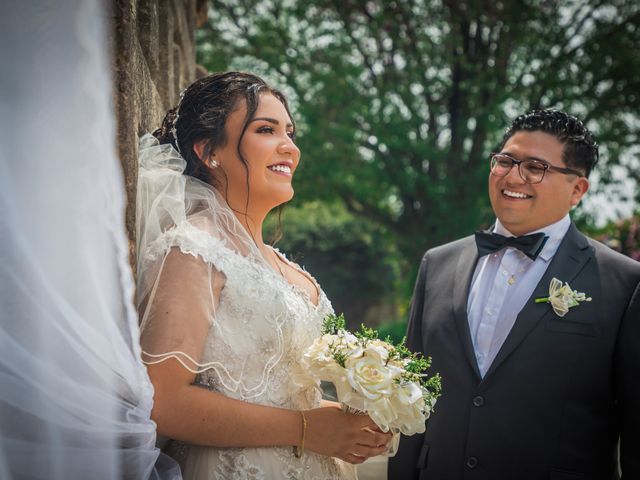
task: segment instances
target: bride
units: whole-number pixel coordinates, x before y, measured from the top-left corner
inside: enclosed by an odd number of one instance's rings
[[[159,130],[141,139],[137,207],[138,270],[138,307],[142,317],[141,334],[143,357],[155,390],[152,418],[157,424],[158,434],[169,439],[164,449],[179,462],[185,479],[355,479],[355,465],[384,452],[391,435],[380,432],[368,416],[343,413],[337,404],[322,400],[318,388],[299,387],[294,380],[302,353],[319,334],[323,318],[332,311],[331,304],[313,277],[262,240],[262,224],[268,212],[293,197],[292,179],[301,157],[295,142],[295,126],[283,95],[252,74],[228,72],[202,78],[187,88],[178,107],[169,111]]]

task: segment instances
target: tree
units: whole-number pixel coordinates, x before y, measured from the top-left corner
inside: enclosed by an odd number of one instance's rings
[[[234,68],[256,71],[292,93],[298,120],[303,161],[296,187],[302,199],[341,200],[350,210],[384,226],[394,234],[400,250],[413,263],[425,248],[465,234],[493,219],[486,195],[489,153],[499,143],[503,130],[516,114],[535,107],[560,108],[583,117],[603,145],[600,175],[607,182],[612,165],[622,164],[625,152],[634,163],[631,147],[638,143],[640,100],[640,27],[640,3],[621,0],[532,1],[413,0],[231,1],[213,0],[209,23],[199,37],[199,61],[213,71]]]

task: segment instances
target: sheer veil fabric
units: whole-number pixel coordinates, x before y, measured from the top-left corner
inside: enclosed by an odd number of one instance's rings
[[[170,144],[159,145],[152,135],[146,134],[140,141],[137,211],[138,265],[138,300],[141,319],[143,359],[149,365],[173,357],[194,374],[214,370],[225,391],[234,393],[243,400],[250,400],[263,394],[268,385],[269,375],[284,353],[282,326],[285,311],[275,313],[264,338],[275,338],[273,352],[264,363],[251,364],[251,355],[256,347],[253,335],[247,335],[245,324],[219,312],[221,296],[233,294],[235,289],[228,288],[223,292],[228,280],[225,271],[235,259],[255,268],[271,269],[253,240],[218,191],[213,187],[193,177],[184,175],[185,161]],[[247,358],[246,374],[233,373],[223,362],[203,360],[204,342],[210,329],[214,329],[216,338],[225,340],[222,347]],[[245,293],[251,293],[251,285],[246,285]],[[174,314],[169,317],[164,314],[169,310]]]
[[[140,357],[138,321],[133,304],[133,280],[129,266],[123,214],[125,199],[122,176],[114,145],[115,132],[111,103],[111,71],[106,40],[104,3],[97,0],[72,0],[63,3],[8,1],[0,18],[0,145],[0,317],[0,479],[115,479],[180,478],[178,466],[155,447],[155,425],[150,419],[153,390]]]

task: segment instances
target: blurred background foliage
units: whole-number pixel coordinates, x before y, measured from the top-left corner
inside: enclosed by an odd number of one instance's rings
[[[278,235],[278,229],[282,228],[282,237],[275,245],[317,278],[338,312],[343,312],[351,327],[357,327],[361,322],[377,325],[380,318],[390,319],[398,315],[393,307],[403,302],[404,298],[398,298],[398,292],[404,291],[407,286],[398,283],[406,279],[400,273],[398,260],[400,256],[390,235],[385,229],[363,217],[352,213],[340,202],[309,201],[304,203],[294,202],[285,208],[280,222],[277,215],[271,215],[267,224],[267,234]]]
[[[198,62],[211,71],[234,69],[256,72],[289,94],[297,124],[302,161],[295,180],[296,199],[283,215],[281,249],[292,254],[318,278],[339,311],[344,311],[351,326],[362,321],[401,333],[420,256],[426,249],[489,225],[493,219],[486,193],[488,154],[498,146],[505,128],[516,115],[532,108],[558,108],[580,116],[595,133],[601,145],[601,162],[593,178],[604,196],[594,209],[578,209],[574,216],[582,227],[623,250],[630,241],[638,251],[638,217],[603,227],[595,223],[593,213],[622,201],[637,204],[640,169],[638,136],[640,129],[640,3],[634,0],[516,1],[398,0],[260,0],[212,0],[208,24],[198,31]]]

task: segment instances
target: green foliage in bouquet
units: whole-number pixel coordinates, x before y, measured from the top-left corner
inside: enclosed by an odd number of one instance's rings
[[[387,336],[384,340],[380,339],[377,330],[361,324],[360,330],[353,333],[360,347],[365,348],[372,342],[381,341],[388,352],[388,357],[385,365],[394,361],[402,364],[405,371],[397,381],[417,382],[429,391],[424,393],[430,402],[434,402],[441,394],[441,376],[437,373],[430,377],[425,373],[431,366],[431,357],[425,357],[419,352],[411,352],[406,345],[406,336],[398,343],[394,343],[391,337]],[[338,335],[342,332],[346,332],[346,321],[343,314],[338,315],[330,314],[324,320],[322,334]],[[335,344],[329,344],[329,352],[338,364],[344,368],[348,356],[340,346]]]
[[[324,318],[322,334],[336,335],[342,330],[346,330],[346,322],[343,314],[337,315],[331,314]]]

